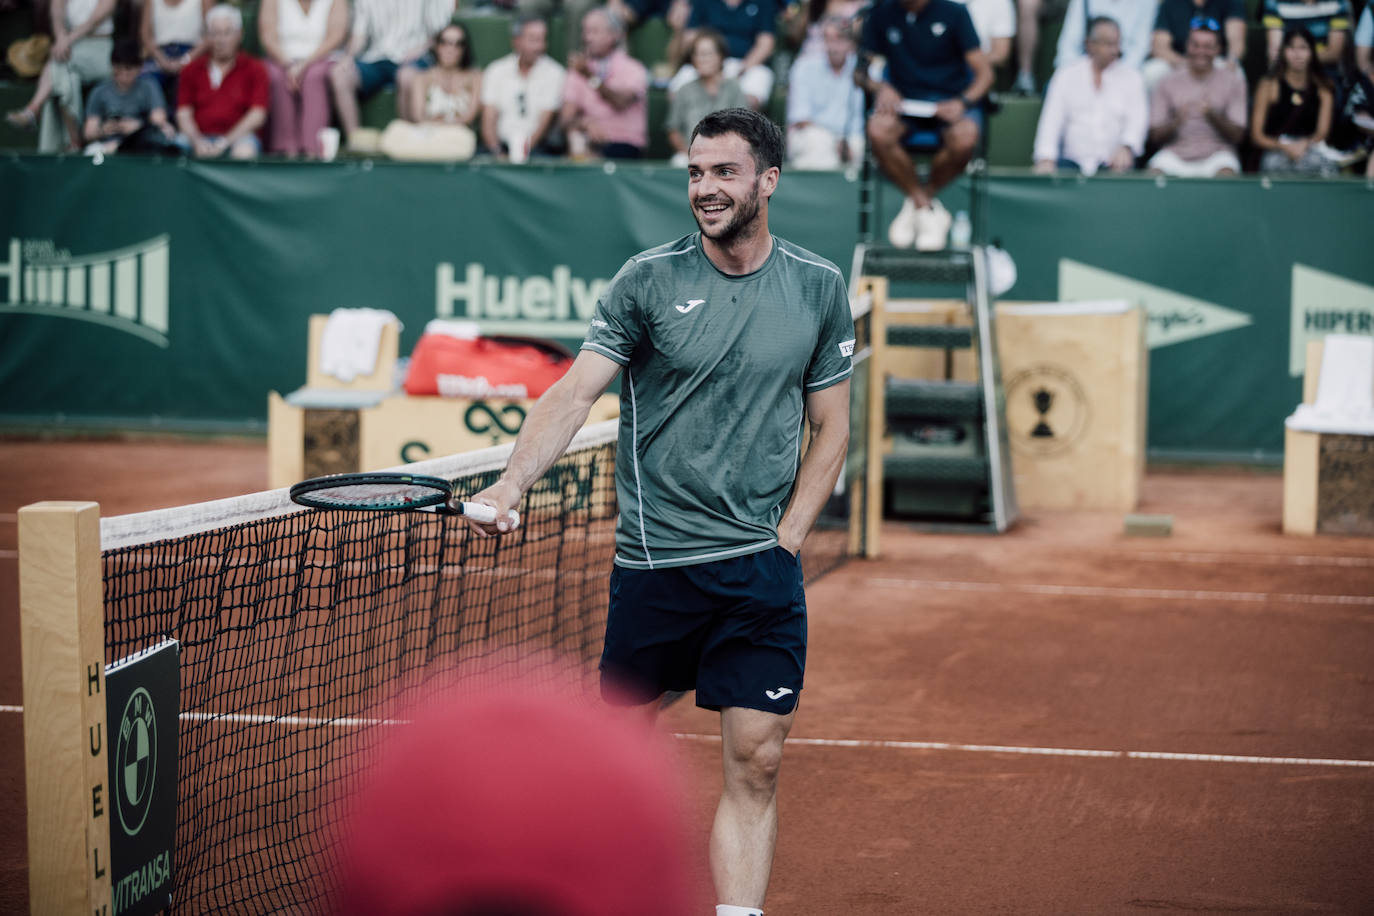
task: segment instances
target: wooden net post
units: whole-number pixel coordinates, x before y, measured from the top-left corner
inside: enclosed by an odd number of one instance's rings
[[[18,514],[19,569],[27,794],[30,910],[35,914],[108,916],[111,904],[109,811],[113,800],[108,788],[102,577],[98,504],[91,502],[41,502],[21,508]]]

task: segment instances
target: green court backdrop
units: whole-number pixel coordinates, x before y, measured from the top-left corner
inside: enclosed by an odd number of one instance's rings
[[[683,172],[662,166],[438,166],[383,163],[197,163],[173,160],[55,158],[11,155],[0,159],[0,426],[106,426],[225,429],[262,429],[268,390],[292,391],[305,381],[307,316],[339,307],[386,307],[403,319],[402,352],[406,353],[431,317],[470,318],[486,329],[579,340],[601,288],[632,253],[693,231]],[[1011,300],[1130,299],[1149,309],[1151,344],[1149,442],[1153,455],[1275,460],[1282,450],[1282,420],[1299,400],[1303,342],[1315,333],[1374,331],[1374,192],[1364,182],[1156,181],[1145,178],[1049,179],[1001,172],[990,180],[990,233],[1013,255],[1020,273]],[[858,183],[840,173],[786,173],[772,207],[773,231],[849,269],[856,236]],[[946,194],[951,209],[966,205],[965,189]]]

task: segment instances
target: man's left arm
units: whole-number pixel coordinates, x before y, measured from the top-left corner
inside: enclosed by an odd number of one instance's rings
[[[771,31],[761,31],[756,36],[753,44],[741,63],[741,74],[754,66],[766,64],[771,57],[776,47],[776,37]]]
[[[68,39],[70,43],[74,43],[94,33],[97,28],[114,14],[117,4],[117,0],[101,0],[96,5],[91,14],[86,21],[77,26],[68,33]]]
[[[1243,64],[1246,48],[1247,27],[1246,18],[1246,9],[1243,0],[1239,0],[1228,13],[1223,23],[1223,27],[1227,45],[1227,62],[1238,70]]]
[[[1123,94],[1122,101],[1125,108],[1122,133],[1119,140],[1120,146],[1113,154],[1108,164],[1114,172],[1123,172],[1133,168],[1135,159],[1143,154],[1149,123],[1148,101],[1143,81],[1137,76]]]
[[[226,147],[232,147],[235,142],[252,133],[256,133],[266,122],[269,99],[269,86],[265,67],[255,59],[250,58],[244,65],[252,67],[252,83],[248,90],[249,108],[236,124],[224,136],[223,141]]]
[[[986,54],[976,46],[965,53],[965,59],[973,77],[970,83],[959,96],[937,103],[935,115],[948,123],[953,124],[960,120],[970,111],[979,105],[988,93],[994,81],[994,72]]]
[[[830,497],[845,462],[849,437],[850,380],[846,380],[806,396],[806,410],[810,432],[809,444],[800,466],[789,505],[778,525],[778,543],[793,554],[798,553],[822,509]]]
[[[648,95],[648,72],[644,67],[632,58],[618,56],[607,79],[596,85],[594,91],[617,112],[623,111],[637,104]]]

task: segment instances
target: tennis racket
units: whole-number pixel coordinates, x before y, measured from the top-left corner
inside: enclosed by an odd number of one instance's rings
[[[451,502],[454,494],[452,485],[442,478],[394,473],[362,473],[358,474],[342,474],[308,479],[292,486],[288,494],[294,503],[312,508],[375,511],[427,511],[442,515],[460,515],[484,524],[490,524],[498,520],[494,507],[472,502]],[[512,509],[507,514],[514,528],[520,524],[519,513]]]

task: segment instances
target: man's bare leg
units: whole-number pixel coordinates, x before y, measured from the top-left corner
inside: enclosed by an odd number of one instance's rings
[[[357,131],[360,123],[360,111],[357,96],[361,78],[353,59],[346,59],[335,63],[330,69],[329,78],[335,107],[345,139]]]
[[[901,143],[903,124],[898,116],[876,112],[869,120],[867,130],[871,147],[882,171],[918,208],[927,206],[932,195],[918,180],[914,161]]]
[[[979,135],[978,125],[973,120],[965,118],[950,126],[945,132],[941,149],[933,158],[931,164],[930,189],[932,196],[962,174],[972,157],[977,146]]]
[[[776,789],[784,741],[789,731],[796,712],[783,716],[752,709],[729,707],[720,710],[723,745],[724,787],[711,834],[710,863],[719,903],[762,908],[769,880],[777,834]]]

